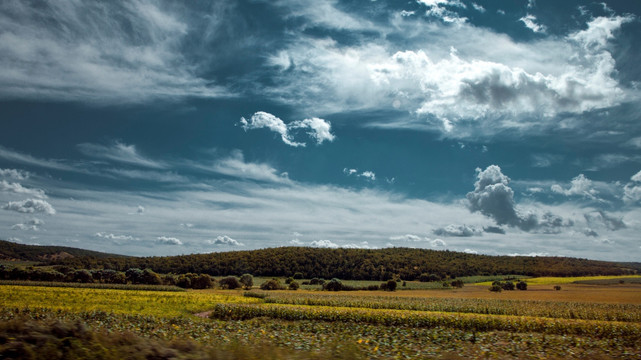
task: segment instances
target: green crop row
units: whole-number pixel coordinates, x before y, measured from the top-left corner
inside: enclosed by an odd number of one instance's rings
[[[212,318],[221,319],[244,320],[261,317],[296,321],[319,321],[365,323],[389,326],[403,326],[427,328],[438,326],[473,331],[502,331],[526,333],[530,332],[552,334],[589,336],[603,338],[615,339],[629,343],[641,342],[641,324],[630,323],[582,320],[555,319],[521,316],[509,316],[415,311],[333,307],[284,305],[276,304],[221,304],[215,304],[211,314]]]
[[[325,294],[268,293],[265,299],[266,303],[297,305],[368,308],[373,309],[387,309],[425,311],[470,313],[479,314],[525,316],[568,319],[633,322],[641,322],[641,305],[629,304],[616,304],[542,301],[530,300],[443,298],[375,296],[360,296]]]

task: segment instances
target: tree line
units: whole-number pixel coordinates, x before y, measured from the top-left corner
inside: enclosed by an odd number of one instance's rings
[[[132,268],[149,269],[157,273],[185,274],[189,273],[216,276],[250,274],[267,277],[287,277],[297,273],[308,279],[313,278],[386,281],[395,278],[411,281],[418,280],[424,274],[433,274],[441,278],[455,278],[464,276],[514,274],[532,276],[568,276],[623,275],[635,274],[639,270],[630,264],[562,257],[533,257],[477,255],[457,252],[402,248],[370,249],[327,249],[303,247],[282,247],[256,250],[160,257],[118,257],[102,258],[87,256],[53,260],[48,263],[83,269],[108,269],[122,272]]]

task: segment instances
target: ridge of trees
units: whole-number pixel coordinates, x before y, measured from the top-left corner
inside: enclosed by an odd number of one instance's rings
[[[278,277],[287,277],[300,272],[304,278],[337,278],[349,280],[375,280],[384,281],[394,278],[400,278],[404,280],[417,280],[421,274],[436,274],[442,278],[481,275],[514,274],[533,276],[579,276],[602,275],[625,275],[638,273],[641,265],[637,263],[622,263],[562,257],[489,256],[448,251],[402,248],[368,249],[330,249],[303,247],[281,247],[256,250],[160,257],[100,257],[88,256],[51,260],[49,264],[58,264],[85,269],[110,269],[118,271],[125,271],[131,268],[150,269],[158,273],[172,273],[176,274],[195,273],[216,276],[251,274],[255,276]]]
[[[39,261],[37,262],[48,261],[54,261],[60,259],[76,257],[90,257],[99,259],[104,258],[110,258],[127,257],[123,255],[112,254],[76,248],[71,247],[57,246],[28,245],[15,243],[10,241],[0,240],[0,260]]]

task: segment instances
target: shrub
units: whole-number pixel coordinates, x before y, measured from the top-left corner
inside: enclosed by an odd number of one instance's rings
[[[302,285],[310,285],[310,281],[304,281],[303,280]]]
[[[369,285],[367,288],[367,290],[374,291],[378,290],[381,288],[377,285]]]
[[[294,278],[290,277],[289,277],[285,280],[285,284],[289,285],[290,284],[294,281]]]
[[[397,287],[397,282],[393,280],[389,280],[385,283],[383,284],[387,285],[385,287],[385,291],[395,291]]]
[[[242,284],[244,288],[248,290],[252,288],[253,286],[253,276],[250,274],[243,274],[240,279],[240,283]]]
[[[458,288],[462,288],[464,285],[463,281],[459,279],[458,279],[456,280],[455,280],[450,283],[452,287]]]
[[[524,281],[520,281],[516,284],[516,288],[519,290],[527,290],[527,283]]]
[[[162,280],[160,276],[156,273],[150,269],[146,269],[144,270],[143,270],[139,281],[143,284],[156,285],[160,285],[162,284]]]
[[[241,287],[242,286],[239,280],[234,276],[230,276],[224,278],[219,281],[219,284],[222,289],[236,289]]]
[[[324,280],[317,278],[312,278],[309,282],[310,285],[322,285],[324,284]]]
[[[288,289],[291,290],[298,290],[300,286],[298,282],[294,281],[290,282],[292,283],[289,283]]]
[[[303,275],[301,272],[296,272],[293,276],[293,278],[298,280],[303,279],[304,276]]]
[[[500,292],[504,289],[501,286],[497,285],[492,285],[489,290],[493,292]]]
[[[554,290],[558,291],[561,290],[561,286],[557,285],[555,285],[554,288]]]
[[[274,278],[263,283],[260,287],[263,290],[284,290],[285,288],[280,282],[279,280]]]
[[[332,280],[324,284],[323,285],[323,289],[329,291],[339,291],[343,289],[343,285],[341,281],[337,278],[333,278]]]
[[[210,275],[206,274],[200,274],[199,276],[193,279],[191,284],[191,288],[196,289],[206,289],[214,287],[214,280]]]
[[[502,286],[504,290],[506,290],[510,291],[515,289],[515,287],[514,283],[510,281],[505,281],[507,282],[502,283]]]

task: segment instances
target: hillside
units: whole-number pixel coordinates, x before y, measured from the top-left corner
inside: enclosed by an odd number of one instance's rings
[[[574,276],[597,275],[617,275],[637,273],[640,267],[638,263],[619,263],[572,258],[552,257],[519,257],[478,255],[447,251],[401,248],[390,248],[373,250],[363,249],[327,249],[303,247],[283,247],[257,250],[161,257],[126,257],[115,258],[79,257],[57,260],[56,263],[85,268],[108,268],[120,271],[124,271],[130,268],[149,268],[159,273],[204,273],[216,276],[250,274],[257,276],[290,276],[299,271],[305,277],[375,280],[387,279],[397,274],[403,279],[410,280],[417,279],[421,273],[448,275],[453,277],[477,275],[508,274],[517,274],[535,276]]]
[[[40,261],[41,262],[60,261],[66,259],[70,259],[78,257],[90,257],[95,259],[124,257],[124,256],[93,251],[76,248],[59,246],[50,246],[28,245],[20,244],[8,241],[0,240],[0,260]]]

